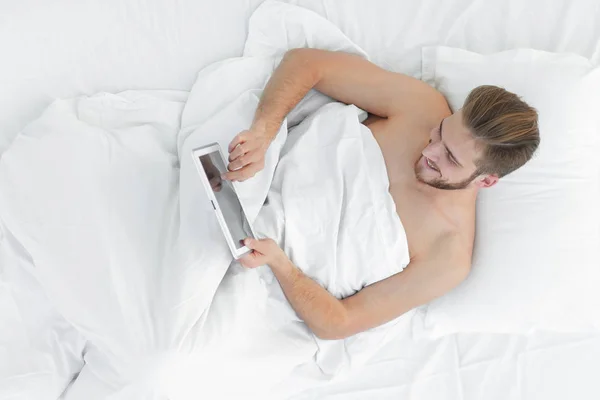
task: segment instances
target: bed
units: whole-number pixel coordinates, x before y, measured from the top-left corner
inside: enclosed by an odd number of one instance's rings
[[[77,2],[61,0],[47,2],[28,0],[1,7],[0,42],[4,58],[0,80],[0,155],[10,146],[17,134],[56,98],[66,98],[103,92],[116,93],[128,90],[151,90],[175,103],[184,103],[200,69],[216,61],[242,55],[250,16],[263,2],[259,0],[191,1],[95,1]],[[596,332],[554,332],[541,330],[527,334],[454,332],[435,339],[415,334],[413,327],[397,331],[395,336],[361,367],[333,379],[323,379],[313,365],[296,369],[292,375],[282,380],[277,388],[279,398],[302,399],[515,399],[600,399],[600,334]],[[429,1],[419,2],[384,0],[365,2],[357,0],[298,0],[284,2],[311,10],[337,26],[341,32],[368,53],[372,61],[385,68],[422,78],[422,47],[438,45],[451,46],[484,54],[519,48],[531,48],[550,52],[579,54],[597,66],[600,62],[600,3],[593,0],[566,1],[516,0],[485,2],[477,0]],[[51,308],[31,271],[36,271],[30,257],[5,228],[0,233],[0,284],[0,327],[0,397],[9,399],[60,398],[69,400],[96,398],[71,381],[86,381],[83,354],[90,351],[90,344]],[[30,358],[15,359],[10,343],[34,347],[38,353]],[[9,279],[28,288],[19,291],[5,283]],[[32,331],[42,332],[38,338],[22,341]],[[26,304],[28,320],[19,319]],[[35,386],[53,389],[43,392],[35,391]],[[28,272],[15,275],[19,269]]]

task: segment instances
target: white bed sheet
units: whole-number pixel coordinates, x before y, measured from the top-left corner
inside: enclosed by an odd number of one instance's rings
[[[189,90],[199,69],[213,61],[241,54],[249,16],[262,0],[196,1],[192,0],[128,2],[114,0],[77,2],[58,0],[51,2],[29,0],[18,2],[3,2],[0,9],[0,47],[5,61],[0,66],[0,154],[28,121],[34,119],[53,98],[138,88]],[[309,371],[299,371],[288,387],[296,399],[483,399],[524,400],[573,398],[583,400],[600,398],[600,383],[596,377],[600,367],[600,336],[540,333],[531,337],[481,334],[457,334],[437,340],[413,340],[408,333],[388,345],[363,369],[334,382],[310,389],[305,385],[317,385]],[[573,52],[600,62],[600,2],[593,0],[528,1],[434,0],[420,2],[388,0],[366,2],[359,0],[293,0],[288,2],[310,8],[331,20],[384,67],[420,77],[420,48],[424,45],[444,44],[484,53],[519,47],[530,47],[550,51]]]
[[[181,0],[177,1],[159,0],[136,1],[104,0],[75,1],[71,0],[20,0],[0,2],[0,47],[2,60],[0,69],[0,155],[23,127],[38,116],[56,98],[68,98],[83,94],[91,95],[100,92],[117,92],[130,89],[161,89],[190,90],[199,70],[210,63],[241,54],[246,36],[249,16],[263,0]]]
[[[475,334],[459,334],[447,336],[435,341],[427,340],[415,341],[405,337],[399,338],[382,349],[366,367],[347,376],[343,380],[303,391],[290,397],[296,400],[320,399],[333,400],[375,399],[456,400],[547,400],[571,399],[592,400],[600,399],[600,383],[596,377],[600,367],[600,336],[587,334],[559,334],[547,332],[540,332],[530,337],[513,335]],[[297,388],[303,385],[302,378],[297,376],[294,384]]]
[[[29,254],[18,242],[10,232],[4,230],[0,223],[0,399],[23,400],[56,399],[84,365],[83,354],[86,344],[86,339],[59,314],[49,300],[35,276],[35,267]]]

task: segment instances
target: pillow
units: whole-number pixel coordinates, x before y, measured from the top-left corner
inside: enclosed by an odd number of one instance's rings
[[[461,108],[469,92],[475,87],[485,84],[497,85],[515,93],[538,110],[541,143],[532,160],[520,169],[503,178],[492,188],[481,190],[477,202],[476,236],[472,269],[469,277],[459,287],[424,307],[424,328],[429,335],[435,337],[456,332],[528,333],[537,330],[570,331],[597,331],[600,327],[600,252],[599,212],[600,194],[598,184],[600,137],[598,115],[594,109],[600,107],[600,69],[595,69],[588,59],[576,55],[551,53],[528,49],[520,49],[485,55],[448,47],[429,47],[423,49],[422,79],[445,95],[453,112]]]

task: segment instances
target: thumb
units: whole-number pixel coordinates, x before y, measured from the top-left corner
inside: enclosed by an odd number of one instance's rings
[[[266,242],[262,240],[259,240],[251,238],[246,238],[244,241],[244,245],[249,248],[249,249],[254,250],[260,253],[265,254]]]

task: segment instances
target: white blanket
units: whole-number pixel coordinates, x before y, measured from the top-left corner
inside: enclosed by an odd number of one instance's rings
[[[348,51],[366,56],[329,22],[303,8],[267,1],[253,15],[243,57],[214,64],[201,71],[184,107],[185,92],[128,92],[57,101],[19,135],[0,161],[0,220],[32,257],[36,277],[52,305],[87,341],[84,369],[65,398],[158,399],[190,399],[218,392],[213,398],[238,395],[264,397],[295,368],[314,364],[325,378],[336,376],[363,362],[401,328],[410,315],[343,341],[323,341],[316,339],[294,313],[267,267],[246,271],[233,262],[189,154],[195,146],[217,141],[225,150],[232,137],[250,125],[263,86],[287,49],[306,46]],[[276,239],[295,264],[340,299],[402,270],[409,262],[406,238],[388,189],[388,180],[381,152],[370,131],[360,123],[360,111],[312,92],[287,118],[268,152],[265,169],[254,178],[237,186],[258,233]]]

